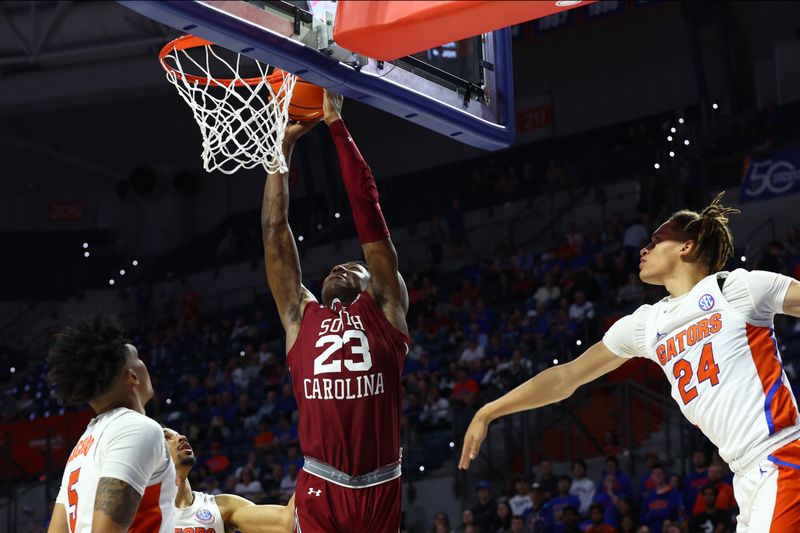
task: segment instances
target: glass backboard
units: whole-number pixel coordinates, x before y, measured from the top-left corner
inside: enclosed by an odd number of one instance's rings
[[[296,74],[310,82],[401,117],[469,145],[491,150],[507,147],[512,143],[514,134],[513,91],[510,32],[508,28],[450,43],[389,62],[379,61],[353,53],[335,44],[333,35],[336,1],[220,1],[216,0],[138,1],[121,0],[121,4],[148,17],[179,30],[211,41],[223,47]]]

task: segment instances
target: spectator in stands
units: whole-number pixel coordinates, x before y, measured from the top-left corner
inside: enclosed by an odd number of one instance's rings
[[[594,319],[595,315],[594,304],[586,299],[586,294],[582,291],[577,291],[574,296],[574,300],[569,309],[569,318],[580,324],[585,321]]]
[[[475,526],[475,518],[472,509],[464,509],[462,512],[462,516],[461,518],[462,522],[458,530],[459,532],[463,532],[466,528]]]
[[[605,523],[615,526],[619,523],[620,517],[620,512],[619,508],[622,502],[628,495],[623,492],[617,475],[613,473],[605,474],[604,479],[600,485],[601,489],[595,495],[594,502],[603,507]]]
[[[580,503],[578,508],[581,515],[585,515],[587,513],[595,495],[595,485],[593,481],[586,476],[587,467],[585,461],[579,459],[572,462],[572,482],[569,491],[570,494],[577,497]]]
[[[459,361],[466,364],[472,363],[473,361],[485,359],[485,350],[483,346],[479,344],[476,338],[468,339],[466,346],[462,352]]]
[[[496,509],[497,505],[496,501],[492,498],[490,485],[488,481],[480,481],[476,487],[478,501],[472,509],[472,513],[474,517],[475,524],[479,527],[481,531],[491,531],[496,519]]]
[[[718,496],[718,490],[712,485],[707,485],[701,489],[701,497],[705,504],[705,510],[701,513],[692,517],[690,524],[690,533],[726,533],[731,531],[732,518],[730,512],[716,507],[716,503]]]
[[[260,503],[264,497],[262,485],[254,476],[253,471],[250,467],[247,467],[242,469],[242,470],[235,488],[235,494],[247,499],[255,503]]]
[[[562,511],[562,524],[554,527],[554,533],[582,533],[582,529],[579,525],[579,520],[580,518],[578,509],[571,506],[566,506]]]
[[[589,517],[591,524],[589,527],[585,529],[585,533],[616,533],[616,529],[610,525],[604,522],[605,511],[602,505],[598,503],[595,503],[590,506],[589,513]]]
[[[635,273],[629,272],[626,284],[620,288],[617,297],[617,302],[621,312],[630,312],[639,306],[644,302],[644,289],[640,281]]]
[[[707,470],[708,476],[708,484],[714,487],[717,492],[716,508],[728,511],[733,509],[737,506],[733,493],[733,488],[731,484],[723,480],[724,472],[723,467],[719,464],[715,463],[710,465]],[[692,515],[696,516],[707,510],[705,502],[701,493],[697,495],[692,511]]]
[[[227,471],[230,465],[230,460],[222,449],[221,443],[218,441],[213,441],[211,447],[211,457],[204,463],[212,474],[219,476]],[[232,488],[232,492],[235,492],[235,484]],[[234,479],[236,481],[235,476]]]
[[[549,504],[545,498],[539,483],[533,483],[531,486],[531,492],[530,497],[532,502],[532,506],[525,518],[531,533],[544,533],[549,530],[551,525],[550,521],[551,517],[549,511]]]
[[[542,459],[539,464],[538,471],[539,469],[538,482],[541,489],[544,500],[549,500],[557,491],[558,477],[554,475],[551,461],[547,459]]]
[[[503,533],[508,532],[511,527],[512,511],[508,500],[502,498],[498,500],[495,522],[492,527],[492,532]]]
[[[527,477],[523,476],[517,476],[514,481],[514,488],[515,492],[514,496],[507,501],[513,516],[523,516],[531,510],[533,506],[533,502],[531,496],[531,484]]]
[[[638,261],[639,252],[646,244],[650,237],[649,233],[643,219],[644,217],[640,214],[629,224],[625,230],[623,241],[623,246],[626,252],[626,255],[629,260],[634,259]]]
[[[457,372],[457,380],[453,385],[452,392],[450,398],[451,403],[457,406],[470,406],[474,404],[477,398],[479,391],[479,386],[476,380],[470,377],[467,373],[465,367],[459,365]]]
[[[298,468],[294,464],[290,464],[286,471],[285,476],[281,479],[280,486],[280,492],[281,498],[288,501],[294,493],[297,481]]]
[[[618,492],[623,494],[623,497],[628,497],[633,495],[633,489],[632,482],[629,476],[620,470],[619,464],[619,460],[616,455],[609,455],[604,462],[604,469],[601,474],[601,480],[604,480],[606,475],[610,474],[614,475],[619,489]],[[614,439],[615,437],[613,433],[609,431],[605,434],[611,434]]]
[[[766,249],[759,260],[756,267],[759,270],[765,270],[771,272],[789,274],[784,259],[784,245],[779,241],[775,240],[768,243]]]
[[[646,526],[652,531],[661,531],[664,520],[676,520],[680,518],[681,500],[680,494],[667,483],[664,466],[658,463],[651,470],[651,477],[653,481],[654,489],[646,493],[642,502],[641,517],[641,523]]]
[[[571,477],[564,475],[559,477],[557,485],[557,490],[556,495],[549,500],[551,516],[550,522],[555,528],[563,527],[563,510],[567,507],[571,507],[577,510],[580,506],[580,500],[569,492],[573,481]]]
[[[450,521],[449,517],[446,513],[442,512],[435,513],[432,526],[428,529],[428,533],[454,533],[450,526]]]
[[[426,401],[423,407],[420,417],[420,421],[424,427],[431,428],[446,428],[450,426],[451,416],[449,401],[441,396],[437,387],[433,386],[429,389]]]
[[[533,296],[536,303],[545,307],[558,300],[561,296],[560,288],[555,284],[555,277],[552,273],[548,273],[545,277],[545,283],[537,289]]]
[[[512,517],[511,519],[509,531],[511,533],[526,533],[525,526],[525,522],[523,517]]]

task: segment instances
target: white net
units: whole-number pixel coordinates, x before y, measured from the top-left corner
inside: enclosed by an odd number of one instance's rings
[[[201,131],[203,144],[202,157],[206,172],[217,170],[230,175],[242,168],[250,169],[260,165],[269,173],[289,171],[282,151],[282,145],[287,122],[289,105],[297,77],[289,73],[268,77],[268,66],[256,61],[257,74],[246,79],[240,75],[241,54],[236,54],[235,60],[223,59],[212,44],[207,44],[199,48],[193,47],[190,52],[174,47],[161,59],[169,81],[175,86],[183,100],[188,104]],[[216,70],[228,68],[224,78],[211,74],[212,67]],[[190,69],[199,75],[187,74],[183,67]],[[250,65],[254,62],[245,58]]]

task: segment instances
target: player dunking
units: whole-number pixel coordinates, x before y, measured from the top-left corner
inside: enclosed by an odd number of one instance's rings
[[[303,533],[326,532],[381,533],[398,531],[401,517],[400,441],[401,373],[408,340],[406,319],[408,299],[406,287],[399,273],[397,256],[379,205],[377,188],[372,174],[340,118],[342,97],[326,91],[323,104],[324,118],[334,140],[366,265],[354,260],[335,266],[323,282],[321,305],[302,284],[299,257],[288,221],[288,174],[270,174],[266,181],[262,210],[262,225],[267,277],[286,335],[287,360],[299,409],[299,442],[306,461],[297,481],[295,530]],[[315,124],[293,124],[288,127],[283,149],[289,163],[295,141]]]
[[[734,490],[740,510],[737,533],[800,532],[800,422],[796,403],[783,369],[772,326],[775,313],[800,317],[800,281],[770,272],[738,270],[729,273],[719,271],[734,251],[727,216],[738,211],[720,205],[721,194],[701,212],[678,211],[656,230],[650,243],[640,252],[640,279],[646,283],[664,286],[670,295],[653,305],[644,305],[614,324],[602,339],[574,361],[544,371],[477,412],[466,433],[459,468],[466,469],[477,454],[490,422],[505,415],[558,402],[572,395],[576,388],[613,370],[632,357],[647,357],[661,366],[671,385],[672,395],[688,420],[699,427],[714,444],[735,473]]]
[[[97,415],[89,424],[68,458],[49,528],[47,533],[173,533],[174,502],[177,490],[175,469],[166,449],[161,427],[145,415],[144,405],[154,396],[147,366],[139,359],[137,349],[126,341],[120,322],[112,318],[95,316],[86,318],[59,334],[47,360],[51,369],[47,378],[55,385],[57,397],[64,402],[78,404],[88,403]]]
[[[186,437],[169,428],[164,428],[164,439],[177,472],[178,493],[175,502],[175,533],[223,533],[236,530],[246,533],[291,533],[292,529],[294,509],[293,497],[288,506],[276,505],[256,505],[247,499],[231,494],[214,495],[193,491],[188,480],[188,474],[197,461],[192,448]]]

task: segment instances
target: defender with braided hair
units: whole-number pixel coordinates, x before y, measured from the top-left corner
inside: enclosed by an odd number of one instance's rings
[[[782,365],[772,321],[778,312],[800,318],[800,282],[789,277],[764,271],[720,271],[733,253],[733,241],[727,217],[739,211],[721,205],[722,193],[700,212],[677,211],[653,233],[651,242],[640,251],[640,279],[645,283],[664,286],[670,295],[652,305],[644,305],[614,324],[601,340],[574,361],[547,369],[477,412],[466,433],[459,468],[466,469],[478,453],[490,422],[501,416],[558,402],[572,395],[577,388],[619,367],[630,357],[645,357],[657,362],[669,380],[673,396],[684,415],[714,443],[735,474],[734,489],[740,511],[737,532],[800,532],[800,421],[797,405]]]
[[[145,405],[154,395],[148,371],[137,350],[126,338],[121,323],[113,317],[89,316],[60,332],[47,359],[50,368],[48,379],[55,387],[57,397],[65,403],[90,405],[97,415],[89,424],[68,458],[47,533],[173,533],[174,503],[177,492],[175,467],[170,459],[160,425],[145,415]]]

